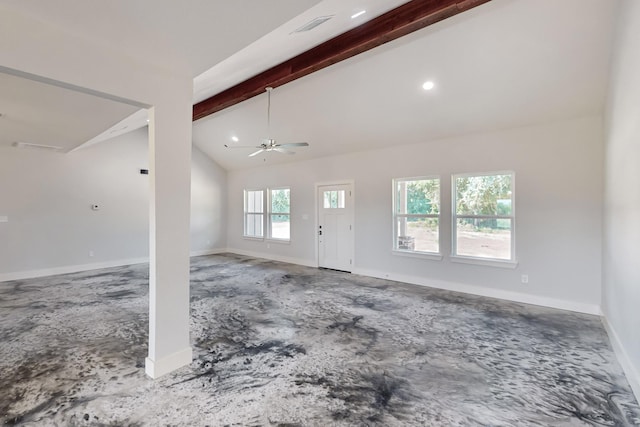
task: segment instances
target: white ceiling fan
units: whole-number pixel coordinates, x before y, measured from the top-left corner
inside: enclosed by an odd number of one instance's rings
[[[296,153],[292,151],[288,148],[297,147],[305,147],[310,145],[306,142],[302,142],[278,144],[274,138],[266,138],[259,146],[238,146],[225,144],[225,148],[257,148],[258,150],[248,155],[248,157],[252,157],[264,152],[269,152],[274,151],[291,155]],[[270,100],[272,87],[267,87],[266,89],[268,97],[267,114],[267,119],[268,131],[270,135]]]

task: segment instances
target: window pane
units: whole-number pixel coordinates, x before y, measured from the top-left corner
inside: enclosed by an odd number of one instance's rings
[[[279,239],[290,239],[290,215],[271,215],[271,237]]]
[[[456,177],[455,181],[456,201],[456,214],[461,215],[512,215],[511,173],[502,175],[492,175],[461,177]]]
[[[456,240],[457,255],[486,258],[503,259],[507,260],[511,259],[511,219],[465,219],[457,219]]]
[[[343,190],[341,190],[336,193],[338,193],[337,208],[344,209],[345,207],[345,191]]]
[[[246,191],[247,197],[247,212],[258,213],[263,212],[263,190],[257,191]]]
[[[290,213],[290,189],[278,189],[276,190],[271,190],[271,212],[280,213]]]
[[[263,191],[261,190],[259,191],[254,191],[254,200],[255,205],[254,208],[254,212],[258,212],[262,213],[264,208],[263,197]]]
[[[396,249],[439,253],[439,220],[436,218],[422,218],[400,217],[397,220],[397,232],[398,240],[396,243]]]
[[[405,180],[397,181],[396,188],[396,212],[399,214],[439,214],[440,202],[440,183],[439,179],[427,179],[423,180]]]
[[[326,209],[345,209],[345,190],[332,190],[330,191],[323,191],[323,207]]]
[[[263,235],[263,215],[261,214],[255,214],[257,215],[253,215],[254,219],[254,222],[255,236],[262,237]]]
[[[248,236],[259,237],[263,237],[262,228],[263,214],[246,214],[246,227],[245,234]]]
[[[323,207],[326,209],[331,208],[331,202],[330,197],[331,199],[330,191],[324,191],[324,203]]]
[[[247,205],[246,210],[247,208],[247,212],[254,212],[255,210],[255,203],[253,194],[254,193],[249,191],[248,193],[247,191]]]

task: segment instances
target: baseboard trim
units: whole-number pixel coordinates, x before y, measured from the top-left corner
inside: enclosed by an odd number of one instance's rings
[[[354,274],[423,286],[504,300],[529,304],[600,316],[602,313],[599,305],[571,301],[533,295],[478,286],[438,280],[416,276],[403,275],[368,269],[354,268],[352,272]],[[231,248],[227,248],[227,252],[248,256],[313,267],[318,267],[316,263],[306,260]]]
[[[191,347],[187,347],[187,348],[171,354],[155,361],[148,356],[145,360],[145,372],[151,379],[156,379],[186,365],[190,364],[193,356]]]
[[[614,328],[609,322],[605,314],[601,318],[603,324],[618,360],[621,365],[632,390],[637,400],[640,401],[640,373],[633,364],[620,339]]]
[[[391,273],[373,270],[356,268],[352,273],[365,276],[407,283],[422,286],[499,299],[571,311],[595,315],[601,315],[601,311],[599,306],[594,304],[588,304],[533,295],[478,286],[445,281],[437,280],[415,276],[400,275]]]
[[[0,274],[0,282],[28,279],[55,275],[66,274],[98,269],[118,267],[128,265],[140,264],[149,262],[149,258],[132,258],[130,259],[118,260],[87,264],[65,266],[34,270]]]
[[[249,251],[232,248],[228,248],[226,251],[230,253],[258,258],[268,259],[269,260],[293,264],[305,266],[310,267],[318,267],[317,263],[307,260],[299,258],[288,257],[259,252]]]
[[[219,249],[207,249],[203,250],[193,251],[190,254],[191,257],[202,256],[213,255],[222,253],[227,252],[227,250],[218,248]]]
[[[106,268],[120,267],[122,266],[149,263],[149,257],[143,257],[141,258],[134,258],[117,260],[95,263],[57,267],[43,269],[4,273],[0,274],[0,283],[9,281],[29,279],[48,276],[73,273]],[[194,251],[190,252],[191,257],[197,256],[210,255],[226,252],[227,249],[210,249]]]

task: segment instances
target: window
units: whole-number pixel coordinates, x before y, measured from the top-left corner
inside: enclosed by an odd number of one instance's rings
[[[440,182],[439,178],[403,178],[394,180],[393,184],[394,192],[393,196],[394,214],[394,250],[401,251],[431,253],[439,253]]]
[[[488,174],[461,174],[453,176],[453,198],[454,202],[453,213],[453,247],[452,251],[454,256],[506,261],[515,261],[514,234],[514,172],[501,172]]]
[[[279,189],[253,190],[244,190],[244,237],[263,239],[265,235],[270,239],[286,241],[290,240],[290,188],[281,188]],[[269,197],[267,201],[265,194]]]
[[[269,232],[270,238],[285,240],[290,240],[290,188],[285,188],[283,189],[272,189],[270,192],[269,227],[270,233]]]
[[[324,200],[323,207],[326,209],[345,209],[345,190],[331,190],[329,191],[324,191]]]
[[[264,210],[264,190],[245,190],[244,195],[244,235],[248,237],[253,237],[262,238],[264,234],[263,232]]]

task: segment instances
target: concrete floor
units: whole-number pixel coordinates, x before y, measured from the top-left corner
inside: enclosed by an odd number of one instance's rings
[[[640,409],[613,353],[598,317],[424,288],[393,282],[233,255],[193,258],[191,291],[193,363],[156,381],[144,375],[147,334],[148,265],[140,265],[19,281],[0,283],[0,424],[73,426],[77,425],[302,426],[497,426],[640,425]]]

